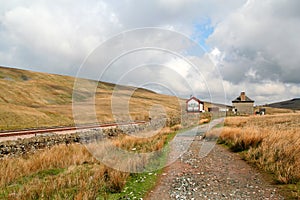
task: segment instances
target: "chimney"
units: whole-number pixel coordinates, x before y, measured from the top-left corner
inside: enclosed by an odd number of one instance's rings
[[[245,92],[241,92],[241,93],[240,97],[241,101],[246,101],[246,97]]]

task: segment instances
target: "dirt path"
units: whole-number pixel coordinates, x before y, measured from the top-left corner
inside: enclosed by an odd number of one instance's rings
[[[203,140],[201,140],[201,136],[196,136],[193,141],[188,151],[184,153],[182,157],[178,159],[172,164],[164,169],[164,172],[157,185],[149,194],[145,199],[155,199],[161,200],[168,199],[243,199],[285,199],[278,194],[275,186],[270,185],[257,170],[254,169],[241,159],[239,155],[233,153],[221,146],[215,145],[211,152],[205,157],[203,159],[200,153],[201,146],[210,143],[203,144]]]

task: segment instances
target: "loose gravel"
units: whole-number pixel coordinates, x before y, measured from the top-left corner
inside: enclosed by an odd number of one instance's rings
[[[215,142],[209,141],[204,141],[200,135],[193,138],[193,141],[189,149],[177,160],[169,166],[165,168],[163,173],[156,187],[149,194],[145,199],[172,199],[181,200],[190,199],[188,200],[205,199],[215,200],[224,199],[234,199],[238,200],[253,199],[277,199],[285,199],[279,195],[275,185],[271,185],[258,171],[249,165],[238,155],[230,151],[219,145],[215,145]],[[203,156],[203,149],[204,147],[210,150],[208,156]]]

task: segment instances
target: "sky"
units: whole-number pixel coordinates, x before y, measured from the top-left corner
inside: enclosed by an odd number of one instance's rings
[[[203,100],[210,100],[217,102],[230,104],[243,90],[258,105],[300,97],[300,36],[300,0],[228,0],[224,1],[218,0],[105,0],[76,1],[66,0],[13,0],[7,1],[1,0],[0,5],[0,65],[5,66],[36,71],[77,76],[128,85],[144,87],[163,93],[176,95],[187,99],[191,94]],[[107,66],[109,59],[115,60]]]

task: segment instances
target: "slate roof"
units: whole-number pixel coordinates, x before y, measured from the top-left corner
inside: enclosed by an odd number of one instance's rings
[[[239,96],[234,100],[233,99],[232,103],[241,102],[253,102],[255,101],[251,99],[247,96],[245,96],[245,101],[241,101],[241,97]]]

